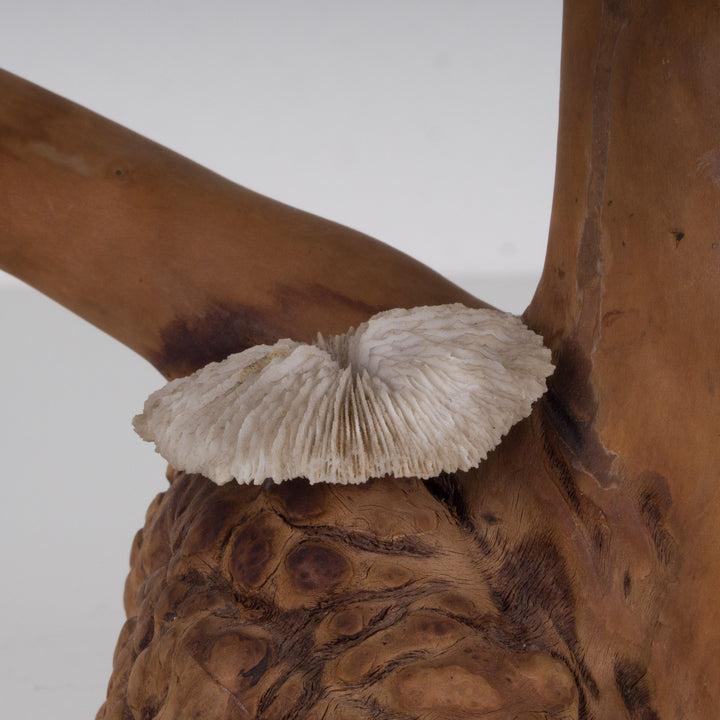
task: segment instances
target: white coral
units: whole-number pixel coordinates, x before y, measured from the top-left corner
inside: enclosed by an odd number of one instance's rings
[[[312,482],[357,483],[388,474],[426,478],[476,466],[516,422],[529,414],[533,402],[545,392],[545,379],[552,371],[549,353],[539,336],[527,329],[517,317],[503,312],[453,305],[384,311],[346,334],[323,338],[320,334],[312,346],[284,339],[271,346],[257,346],[207,366],[188,377],[172,381],[149,397],[133,425],[142,438],[155,443],[158,451],[176,468],[200,473],[222,484],[232,479],[245,482],[306,477]]]

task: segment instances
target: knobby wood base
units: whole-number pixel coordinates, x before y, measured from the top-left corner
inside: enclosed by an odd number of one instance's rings
[[[670,498],[652,474],[637,479],[637,492],[583,493],[562,460],[544,402],[529,419],[517,426],[506,440],[505,460],[495,455],[487,462],[506,465],[496,481],[477,472],[425,481],[386,479],[346,488],[298,481],[260,486],[216,485],[200,476],[169,471],[170,488],[150,505],[145,527],[136,537],[125,598],[128,620],[119,640],[107,701],[98,720],[209,718],[319,719],[462,718],[655,718],[656,678],[647,676],[647,660],[664,585],[673,580],[678,555],[663,522]],[[538,467],[526,463],[539,450]]]

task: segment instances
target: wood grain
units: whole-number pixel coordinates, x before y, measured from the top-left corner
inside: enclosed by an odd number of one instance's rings
[[[278,485],[218,487],[202,477],[171,471],[169,489],[155,500],[134,546],[125,599],[128,619],[120,637],[107,699],[98,720],[281,718],[403,720],[488,717],[497,720],[673,720],[715,717],[720,703],[720,589],[719,382],[720,253],[719,244],[720,13],[715,3],[637,0],[569,0],[565,3],[557,174],[549,246],[543,277],[524,318],[550,345],[557,367],[547,393],[477,469],[427,480],[381,478],[359,487],[310,485],[301,479]],[[142,141],[128,164],[89,165],[75,145],[42,145],[44,132],[16,140],[6,132],[0,146],[26,189],[39,182],[49,198],[65,198],[55,211],[13,195],[5,206],[3,262],[138,350],[172,376],[221,353],[298,328],[301,336],[355,322],[380,307],[464,299],[444,281],[365,238],[259,198]],[[23,100],[6,126],[46,127],[48,118],[30,121],[46,99],[21,85]],[[128,143],[128,136],[63,104],[54,116],[71,138],[83,121]],[[82,176],[90,203],[54,186],[69,173]],[[87,267],[106,267],[117,258],[124,273],[117,282]],[[194,242],[208,228],[213,253],[205,257]],[[72,273],[89,244],[94,261]],[[137,190],[116,189],[126,169]],[[91,243],[104,216],[108,230],[101,243]],[[78,247],[57,244],[77,227]],[[121,296],[128,307],[106,307]]]
[[[383,309],[459,301],[476,307],[484,304],[417,261],[368,236],[254,193],[77,105],[0,70],[0,186],[7,189],[0,210],[0,267],[30,284],[117,338],[154,364],[167,377],[180,376],[246,347],[287,337],[310,342],[320,329],[325,334],[341,333]]]

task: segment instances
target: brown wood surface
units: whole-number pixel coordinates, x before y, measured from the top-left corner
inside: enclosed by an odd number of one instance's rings
[[[0,186],[7,189],[0,207],[0,267],[55,299],[147,358],[167,377],[180,376],[246,347],[287,337],[309,342],[318,332],[339,333],[385,308],[459,301],[475,305],[484,305],[432,270],[391,247],[358,232],[285,205],[243,188],[168,150],[77,105],[0,70]]]
[[[428,481],[380,479],[362,486],[310,486],[302,480],[260,487],[216,486],[202,477],[170,472],[170,488],[156,499],[135,542],[125,598],[128,620],[120,636],[107,702],[98,715],[101,720],[281,718],[325,719],[668,720],[715,718],[720,705],[719,498],[720,218],[720,92],[720,13],[714,1],[568,0],[565,5],[557,176],[547,261],[538,291],[524,317],[552,348],[557,367],[547,394],[478,469]],[[82,182],[99,187],[91,202],[77,208],[56,185],[64,174],[85,167],[81,148],[36,139],[42,150],[28,153],[0,138],[0,148],[27,189],[41,184],[46,191],[31,214],[26,194],[12,195],[0,222],[2,263],[137,349],[171,375],[193,366],[233,318],[247,329],[246,307],[255,308],[253,333],[243,329],[242,342],[267,339],[302,317],[303,334],[349,324],[380,306],[462,298],[435,276],[366,239],[256,197],[148,144],[126,167],[113,160]],[[44,95],[4,76],[25,99],[0,112],[12,128],[30,112],[36,127],[49,127]],[[280,264],[282,240],[297,237],[317,249],[312,263]],[[322,286],[342,295],[325,317],[320,293],[282,295],[286,287]],[[128,273],[115,285],[85,276],[110,265],[116,254]],[[71,137],[87,118],[82,111],[63,104],[59,122]],[[208,225],[218,230],[212,260],[201,254],[196,239]],[[117,132],[119,148],[143,142],[94,118],[93,133]],[[85,229],[71,254],[57,245],[75,225]],[[364,270],[330,283],[351,254]],[[167,350],[171,327],[182,328],[182,340]],[[245,277],[242,291],[235,288],[230,270]],[[224,321],[202,326],[221,307]],[[404,279],[391,293],[386,286],[391,277]],[[281,264],[279,284],[269,268]],[[104,306],[125,297],[123,308]]]

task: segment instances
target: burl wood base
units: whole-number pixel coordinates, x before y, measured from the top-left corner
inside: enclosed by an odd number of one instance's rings
[[[634,493],[578,487],[562,457],[548,402],[541,402],[532,417],[515,428],[505,442],[511,462],[494,455],[488,460],[496,479],[478,471],[426,481],[385,479],[346,488],[298,481],[261,486],[216,485],[200,476],[169,472],[170,490],[156,498],[134,545],[125,599],[129,619],[119,641],[106,705],[98,720],[214,718],[312,719],[469,718],[538,719],[653,717],[657,679],[645,676],[665,585],[674,581],[678,553],[663,521],[670,501],[667,489],[652,473],[636,479]],[[542,467],[523,470],[538,447],[542,447]]]
[[[512,541],[495,528],[501,519],[488,514],[475,529],[445,495],[454,478],[426,482],[386,479],[336,492],[333,487],[300,481],[260,487],[229,485],[219,487],[199,476],[173,472],[169,491],[157,497],[135,542],[126,595],[128,621],[119,640],[107,702],[98,719],[261,718],[346,719],[431,717],[578,718],[597,695],[596,678],[587,666],[573,618],[582,599],[573,590],[572,572],[549,536],[527,527],[525,536]],[[629,701],[642,702],[635,663],[619,657],[614,671],[624,678]]]

